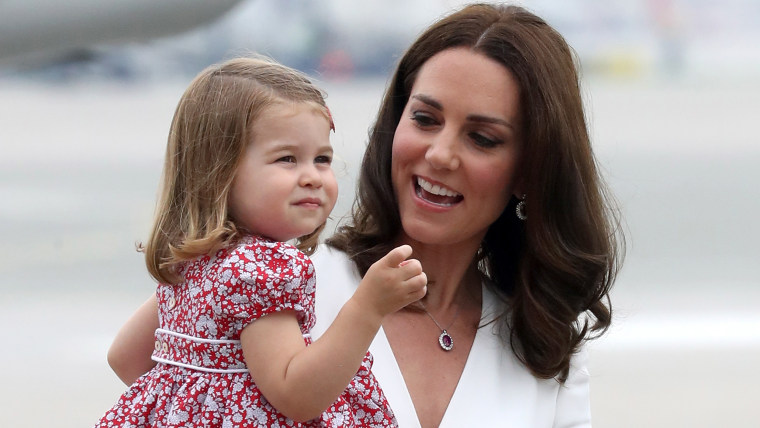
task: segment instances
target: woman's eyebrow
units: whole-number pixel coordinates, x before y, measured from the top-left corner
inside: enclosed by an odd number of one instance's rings
[[[467,118],[468,121],[479,122],[487,123],[500,124],[509,128],[512,130],[515,130],[514,126],[506,120],[499,118],[481,115],[468,115]]]
[[[515,127],[507,121],[503,119],[479,114],[474,114],[466,116],[468,121],[486,123],[499,124],[515,131]],[[417,100],[418,100],[440,111],[444,111],[443,105],[438,101],[430,96],[423,94],[415,94],[410,97]]]
[[[443,111],[443,107],[441,103],[433,98],[427,95],[423,94],[414,94],[416,95],[412,95],[412,98],[416,99],[428,105],[441,111]]]

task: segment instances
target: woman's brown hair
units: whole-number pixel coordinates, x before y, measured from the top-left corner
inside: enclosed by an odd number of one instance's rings
[[[420,67],[436,53],[456,47],[466,47],[503,65],[519,82],[523,123],[524,149],[520,167],[524,192],[527,196],[527,221],[521,222],[515,215],[515,197],[487,232],[478,255],[479,266],[488,283],[506,302],[504,313],[497,321],[506,341],[519,359],[539,378],[566,379],[571,356],[578,351],[582,341],[603,334],[612,321],[608,294],[620,265],[623,236],[619,233],[617,212],[600,176],[591,147],[582,102],[574,54],[562,36],[543,20],[521,7],[504,5],[477,4],[468,6],[436,22],[423,33],[402,57],[386,92],[363,160],[351,223],[344,226],[326,243],[347,253],[363,276],[371,264],[388,251],[401,231],[399,212],[391,181],[391,151],[394,134]]]
[[[251,139],[251,127],[261,112],[275,103],[292,102],[312,104],[325,113],[327,120],[331,120],[324,101],[325,96],[306,76],[292,69],[265,58],[246,57],[233,59],[207,68],[193,80],[180,99],[170,128],[161,185],[151,234],[144,249],[148,271],[159,282],[176,284],[179,280],[178,267],[184,262],[231,244],[242,234],[228,211],[228,196],[239,163]],[[314,252],[323,224],[312,233],[298,239],[297,247],[308,254]]]

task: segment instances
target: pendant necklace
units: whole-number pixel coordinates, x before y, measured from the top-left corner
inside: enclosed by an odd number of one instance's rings
[[[441,333],[438,338],[439,346],[445,351],[450,351],[453,347],[453,339],[451,335],[446,330],[451,327],[456,319],[459,313],[461,306],[457,309],[449,325],[444,329],[435,319],[422,302],[419,302],[423,309],[423,310],[430,318],[441,331]]]

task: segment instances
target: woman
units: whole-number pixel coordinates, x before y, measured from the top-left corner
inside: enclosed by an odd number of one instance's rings
[[[314,259],[321,286],[317,295],[315,336],[330,322],[371,264],[396,245],[410,244],[429,279],[427,295],[420,302],[386,317],[370,349],[375,356],[374,371],[402,427],[523,426],[590,426],[588,379],[583,341],[603,333],[611,322],[610,307],[605,304],[619,264],[616,223],[596,167],[589,141],[573,54],[563,38],[540,18],[516,6],[471,5],[438,21],[428,28],[402,57],[386,93],[363,160],[351,224],[341,227]]]

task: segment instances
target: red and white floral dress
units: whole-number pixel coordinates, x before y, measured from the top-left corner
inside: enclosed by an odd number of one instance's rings
[[[183,272],[186,281],[177,286],[159,284],[157,291],[160,327],[156,332],[155,348],[152,357],[158,364],[133,384],[98,422],[97,427],[131,427],[136,426],[183,427],[396,427],[396,421],[384,395],[371,371],[372,357],[368,352],[356,374],[344,392],[320,417],[305,423],[298,423],[278,412],[261,393],[246,368],[239,339],[243,328],[260,317],[273,312],[285,310],[295,310],[306,345],[311,343],[309,332],[314,324],[314,309],[315,279],[313,266],[308,257],[291,245],[256,237],[245,237],[236,247],[220,250],[213,256],[205,256],[185,265]]]

